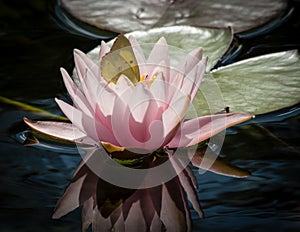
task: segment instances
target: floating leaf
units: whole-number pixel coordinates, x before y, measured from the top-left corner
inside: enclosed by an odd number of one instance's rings
[[[254,1],[234,0],[225,2],[222,0],[198,1],[190,0],[181,1],[173,0],[153,0],[149,1],[143,0],[138,1],[132,0],[125,1],[121,0],[109,1],[111,0],[87,0],[83,1],[79,0],[62,0],[62,6],[72,15],[76,18],[84,22],[102,29],[119,32],[126,32],[138,30],[146,30],[155,27],[162,27],[174,25],[190,25],[212,27],[221,27],[232,26],[236,32],[244,31],[262,25],[275,18],[282,15],[287,6],[287,1],[281,0],[262,0],[258,3]]]
[[[255,114],[263,114],[296,104],[300,102],[300,58],[298,53],[295,49],[290,51],[286,51],[264,55],[248,59],[226,66],[220,68],[211,72],[222,93],[225,105],[230,107],[230,111],[246,111]],[[205,88],[205,84],[201,87]]]
[[[137,61],[133,52],[133,50],[129,41],[125,36],[121,34],[117,37],[112,46],[110,52],[105,55],[102,59],[101,64],[101,73],[107,82],[112,82],[116,83],[121,74],[123,74],[129,78],[133,83],[137,83],[140,79],[139,69],[138,66]]]

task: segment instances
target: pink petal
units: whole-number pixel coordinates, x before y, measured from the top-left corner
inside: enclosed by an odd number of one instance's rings
[[[140,146],[140,142],[145,142],[145,138],[147,133],[147,126],[145,122],[145,115],[148,109],[149,103],[149,99],[153,98],[151,93],[145,87],[142,83],[138,83],[136,87],[129,88],[120,96],[116,99],[116,103],[112,117],[113,130],[118,134],[120,133],[120,135],[116,135],[123,145],[126,145],[126,147],[135,145],[136,147]],[[120,128],[114,126],[114,121],[117,115],[122,118],[121,126],[119,125]],[[120,117],[116,120],[120,121]],[[122,109],[122,113],[120,110],[117,109]],[[116,122],[119,124],[121,122]],[[123,135],[126,134],[126,136]]]
[[[195,97],[200,86],[200,84],[203,79],[205,72],[207,61],[207,57],[206,57],[201,61],[200,61],[197,67],[199,67],[198,68],[195,75],[196,75],[195,82],[191,91],[191,102],[193,101]],[[189,73],[188,76],[190,75]]]
[[[82,58],[82,54],[83,53],[78,50],[77,49],[74,53],[75,67],[76,67],[77,75],[79,79],[80,85],[79,87],[82,89],[84,94],[92,108],[95,107],[94,93],[95,93],[94,89],[96,88],[97,89],[98,84],[97,84],[99,81],[97,77],[98,67],[95,63],[90,63],[93,61],[88,61],[88,65]],[[92,66],[87,66],[90,65]]]
[[[99,83],[98,86],[97,90],[97,94],[95,97],[97,104],[96,102],[96,106],[100,109],[102,113],[105,117],[111,115],[113,110],[115,99],[117,97],[115,92],[110,88],[106,86],[104,86],[104,83]]]
[[[75,85],[73,81],[68,74],[65,69],[61,69],[61,71],[65,85],[72,99],[74,104],[75,104],[76,108],[78,108],[82,111],[87,113],[90,117],[93,117],[93,111],[90,106],[89,102],[87,101],[85,97],[82,93]]]
[[[110,100],[107,102],[113,101],[115,95],[114,91],[110,88],[106,82],[97,80],[90,71],[87,71],[86,79],[85,83],[87,91],[85,94],[90,103],[94,110],[95,108],[98,103],[104,106],[103,107],[102,109],[105,115],[110,114],[111,110],[109,110],[113,104],[109,104],[105,103],[101,100],[104,95],[105,100]]]
[[[190,72],[194,67],[197,63],[199,63],[202,58],[202,54],[203,50],[202,48],[197,48],[189,53],[189,54],[180,61],[176,67],[171,70],[171,74],[170,82],[179,88],[181,88],[182,84],[183,79],[184,81],[184,76]]]
[[[111,86],[112,88],[118,96],[123,98],[128,97],[125,99],[129,100],[130,95],[132,92],[134,88],[134,84],[128,79],[128,77],[122,74],[121,74],[116,84],[113,84],[112,82]]]
[[[99,211],[99,209],[97,208],[95,208],[94,211],[92,225],[92,231],[112,231],[113,225],[112,226],[111,222],[110,218],[104,218]]]
[[[95,111],[95,116],[97,121],[103,125],[108,129],[111,131],[112,131],[111,120],[111,115],[104,115],[102,111],[99,107],[99,105],[97,105]]]
[[[188,197],[188,198],[192,204],[193,207],[200,217],[203,217],[203,212],[200,206],[200,204],[197,193],[196,188],[193,183],[193,178],[195,178],[194,175],[193,175],[192,179],[190,175],[191,170],[189,166],[183,167],[181,163],[177,160],[170,158],[171,163],[172,162],[174,169],[175,169],[181,184],[186,193]]]
[[[138,142],[143,142],[141,143],[148,141],[150,137],[150,132],[149,134],[148,128],[146,124],[142,122],[142,123],[135,121],[135,120],[131,114],[129,120],[130,127],[130,131],[132,135]]]
[[[96,109],[95,108],[97,102],[96,99],[99,83],[99,82],[93,74],[88,70],[84,79],[84,80],[81,81],[81,84],[84,94],[92,109]]]
[[[139,66],[139,70],[141,75],[145,74],[146,72],[145,68],[146,60],[143,52],[141,48],[139,43],[137,41],[133,36],[129,36],[128,39],[129,40],[131,45],[136,59]]]
[[[229,127],[251,119],[253,115],[245,113],[231,113],[229,114],[223,114],[209,115],[189,120],[183,123],[177,133],[167,146],[171,148],[177,147],[181,147],[190,146],[198,143],[207,139]]]
[[[156,67],[163,62],[165,67],[169,67],[170,65],[169,56],[168,45],[164,37],[161,37],[158,41],[154,46],[147,60],[147,74],[152,74],[155,67]],[[167,80],[169,80],[170,72],[169,74],[169,69],[166,69],[166,73],[164,73]]]
[[[178,94],[172,100],[169,107],[162,115],[162,120],[164,128],[164,136],[167,137],[177,126],[183,119],[188,108],[189,104],[190,101],[188,97],[183,95],[178,92]]]
[[[58,202],[55,210],[53,215],[52,216],[53,219],[57,219],[63,216],[77,208],[80,204],[79,199],[80,192],[84,181],[86,176],[85,175],[83,176],[70,184],[70,185],[66,190],[63,196]]]
[[[125,232],[125,223],[122,210],[120,209],[122,208],[117,208],[119,209],[116,209],[113,213],[110,218],[111,218],[111,222],[113,226],[114,230],[112,231],[116,231]],[[112,219],[114,215],[116,215],[117,213],[118,215],[117,219]]]
[[[115,136],[120,146],[132,149],[136,148],[141,149],[151,150],[159,148],[162,143],[163,133],[163,129],[162,125],[160,121],[155,121],[151,124],[150,124],[148,129],[143,127],[136,127],[136,124],[129,118],[132,117],[132,113],[126,101],[125,103],[122,98],[117,98],[115,104],[111,119],[112,127]],[[135,136],[138,133],[144,134],[143,129],[147,129],[150,134],[150,139],[142,142],[138,140]]]
[[[146,231],[146,223],[143,217],[140,216],[143,215],[143,211],[140,204],[140,201],[136,201],[136,202],[132,204],[131,208],[128,214],[128,216],[125,222],[125,231]]]
[[[76,127],[81,131],[86,134],[87,134],[82,124],[82,120],[83,114],[81,111],[70,105],[61,100],[55,98],[55,100],[59,106],[60,108],[66,116],[72,123]],[[94,140],[97,137],[93,137]],[[90,134],[89,136],[91,136]]]
[[[148,109],[150,102],[154,98],[152,94],[146,86],[142,83],[137,83],[136,87],[134,88],[134,92],[132,92],[131,96],[128,102],[128,105],[130,109],[131,114],[133,117],[135,121],[142,123],[145,121],[146,113]],[[157,109],[152,109],[155,110]]]
[[[154,81],[150,87],[150,91],[151,91],[154,97],[157,102],[158,106],[163,108],[165,109],[169,104],[167,93],[169,86],[169,85],[166,81],[162,73],[159,73]]]
[[[170,190],[166,187],[165,183],[162,187],[162,202],[160,218],[165,226],[167,231],[178,232],[182,231],[186,231],[186,220],[184,212],[176,205],[180,204],[178,203],[183,204],[181,196],[179,197],[172,198],[171,193],[172,190],[175,195],[175,192],[181,195],[181,194],[176,191],[177,189]],[[169,181],[167,184],[170,183]]]
[[[85,202],[84,203],[82,209],[81,215],[82,221],[82,231],[87,231],[89,227],[92,223],[93,219],[94,203],[94,198],[92,197]]]
[[[201,59],[202,61],[203,49],[204,48],[199,47],[190,52],[185,59],[187,60],[183,63],[185,63],[184,72],[185,73],[189,73],[196,64],[200,62]]]
[[[33,121],[26,118],[24,118],[24,122],[30,127],[34,130],[47,135],[50,136],[60,139],[66,140],[72,142],[76,142],[89,144],[94,145],[96,142],[90,138],[84,133],[70,123],[51,121]]]
[[[182,84],[182,87],[179,89],[186,95],[190,95],[191,97],[190,101],[192,102],[200,86],[200,84],[203,78],[205,70],[206,59],[201,61],[184,77]]]
[[[99,64],[102,60],[103,56],[104,56],[109,52],[111,48],[103,41],[101,41],[101,43],[99,53]]]
[[[128,106],[121,98],[117,98],[113,109],[111,120],[112,127],[114,135],[119,144],[123,147],[127,147],[131,145],[136,144],[138,141],[135,140],[130,131],[129,121],[130,115],[130,110]]]
[[[89,116],[68,104],[60,100],[56,99],[55,99],[58,105],[59,105],[61,109],[64,113],[74,125],[94,140],[97,141],[106,142],[111,143],[118,146],[116,142],[115,138],[110,130],[108,130],[105,126],[98,122],[93,118],[90,118]]]
[[[74,55],[75,65],[78,76],[81,76],[79,77],[84,78],[87,71],[88,68],[93,74],[96,78],[98,75],[98,66],[84,53],[77,49],[74,49]]]
[[[153,121],[149,128],[150,135],[150,139],[144,143],[143,149],[147,150],[146,149],[154,151],[155,150],[163,146],[163,143],[165,139],[164,134],[163,128],[163,124],[161,121],[157,120],[155,121]]]
[[[151,68],[152,68],[151,72],[148,72],[148,81],[152,79],[149,78],[153,78],[157,77],[158,74],[162,73],[162,74],[165,78],[168,83],[169,81],[168,77],[170,76],[170,68],[169,64],[166,64],[166,61],[163,60],[158,63],[158,64],[153,65],[149,64],[151,65],[146,64]]]
[[[150,226],[150,231],[158,231],[158,232],[162,230],[162,223],[159,216],[158,216],[156,212],[155,211],[153,218],[153,219]]]
[[[155,210],[151,199],[149,190],[147,189],[140,189],[142,190],[137,190],[141,192],[140,197],[141,207],[143,211],[143,216],[145,219],[146,224],[148,229],[150,228],[152,223],[153,223],[157,225],[157,223],[154,223],[153,220],[157,220],[157,218],[155,218],[155,214],[157,215],[155,212]],[[158,218],[159,222],[161,221]]]
[[[106,82],[106,80],[102,77],[101,64],[103,57],[109,52],[111,48],[103,41],[101,41],[100,49],[99,53],[98,70],[98,75],[97,73],[98,80]]]
[[[149,105],[146,115],[146,119],[141,123],[134,121],[134,119],[130,118],[130,127],[132,135],[137,141],[141,142],[141,144],[137,145],[138,147],[146,150],[150,150],[152,151],[157,149],[163,145],[164,140],[164,136],[163,125],[161,120],[153,120],[154,116],[152,117],[151,118],[151,113],[156,112],[157,108],[152,109]],[[150,105],[154,103],[156,108],[156,103],[155,100],[151,100]],[[149,119],[147,117],[150,115]]]

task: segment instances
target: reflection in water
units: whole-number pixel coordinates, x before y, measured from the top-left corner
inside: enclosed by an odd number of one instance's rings
[[[92,225],[92,231],[173,231],[191,231],[191,217],[189,209],[188,200],[192,203],[193,207],[200,217],[203,217],[196,191],[196,181],[194,175],[189,166],[180,171],[183,167],[181,165],[180,160],[172,161],[172,169],[166,171],[176,173],[175,177],[169,181],[160,185],[151,188],[129,189],[113,185],[99,177],[96,173],[101,172],[101,170],[92,170],[88,163],[91,161],[95,164],[95,156],[99,156],[99,152],[89,151],[86,157],[79,166],[71,182],[65,192],[63,196],[58,202],[53,217],[58,219],[81,205],[83,206],[82,211],[82,230],[85,231]],[[165,160],[165,157],[156,156],[155,158],[146,160],[150,166],[161,164],[161,159]],[[100,164],[99,169],[104,168]],[[118,170],[110,170],[113,172]],[[94,169],[96,165],[93,165]]]

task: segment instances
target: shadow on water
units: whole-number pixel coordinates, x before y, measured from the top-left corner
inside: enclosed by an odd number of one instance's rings
[[[268,230],[285,231],[297,231],[300,227],[300,185],[298,179],[300,172],[299,165],[300,159],[299,136],[300,122],[299,111],[277,120],[273,120],[274,114],[262,116],[264,119],[255,123],[232,128],[228,131],[222,151],[222,158],[250,171],[252,176],[245,179],[236,179],[207,172],[201,176],[194,168],[198,183],[198,194],[206,216],[201,220],[192,208],[193,231],[217,231],[221,230],[240,231],[264,231]],[[53,100],[55,96],[66,96],[59,69],[62,65],[70,72],[74,68],[72,49],[77,48],[85,52],[89,51],[100,43],[101,38],[107,39],[113,34],[101,32],[93,39],[94,29],[88,33],[82,34],[68,22],[63,23],[64,17],[58,14],[55,1],[38,0],[24,1],[0,1],[0,95],[25,102],[57,114],[61,113]],[[0,104],[0,231],[81,231],[80,208],[60,220],[50,219],[56,202],[61,197],[81,159],[77,153],[69,153],[62,149],[36,149],[36,147],[24,147],[20,142],[24,132],[28,129],[22,121],[23,116],[37,119],[42,117],[5,104]],[[300,48],[298,31],[300,27],[299,12],[299,1],[291,1],[294,11],[288,11],[284,22],[279,20],[278,26],[272,25],[272,30],[263,30],[259,33],[240,34],[236,36],[235,42],[220,64],[231,62],[264,53]],[[279,114],[289,112],[290,107]]]

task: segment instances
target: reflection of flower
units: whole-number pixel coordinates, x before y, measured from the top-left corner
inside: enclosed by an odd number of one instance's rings
[[[60,100],[56,100],[59,106],[75,127],[73,132],[83,136],[75,136],[78,141],[95,144],[103,143],[107,148],[111,145],[130,150],[134,149],[140,153],[148,153],[163,147],[175,148],[194,145],[206,139],[228,127],[251,118],[250,114],[242,113],[220,114],[195,118],[187,121],[183,121],[187,110],[195,96],[205,71],[206,58],[202,58],[202,48],[193,51],[177,65],[176,71],[169,68],[168,45],[163,37],[156,43],[147,60],[138,44],[132,36],[129,41],[123,36],[118,37],[110,52],[109,47],[103,42],[101,46],[99,61],[100,65],[96,65],[88,56],[77,50],[75,52],[75,61],[79,84],[75,84],[63,68],[62,73],[65,84],[74,104],[72,106]],[[62,137],[60,130],[51,134],[57,137]],[[127,47],[116,49],[123,43],[128,43]],[[120,71],[120,74],[116,75],[115,70]]]
[[[173,179],[161,185],[155,187],[143,189],[128,189],[115,186],[101,179],[87,165],[88,161],[92,162],[100,155],[96,152],[87,160],[83,161],[77,170],[70,184],[62,197],[58,202],[52,218],[59,218],[82,205],[82,230],[85,231],[92,225],[92,231],[155,231],[191,231],[191,218],[188,200],[190,201],[195,211],[202,217],[202,212],[196,190],[195,185],[195,177],[189,166],[181,171],[180,162],[172,162],[173,168],[167,171],[178,173]]]

